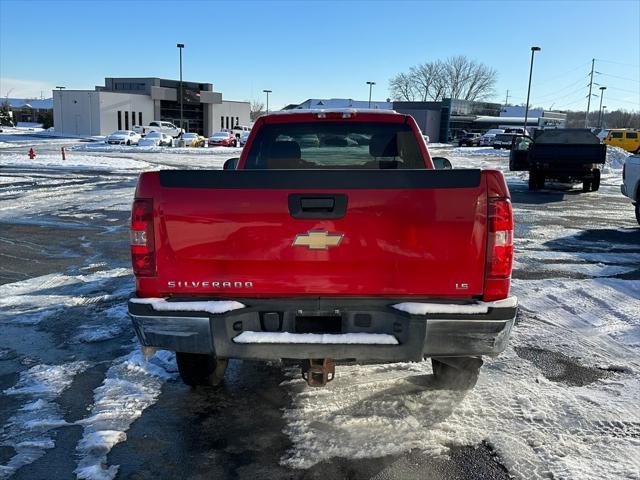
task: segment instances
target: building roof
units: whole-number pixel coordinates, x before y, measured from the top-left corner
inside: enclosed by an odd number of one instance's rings
[[[6,98],[10,106],[15,109],[26,107],[26,108],[43,109],[53,109],[53,98],[43,99],[26,99],[10,98]]]
[[[323,109],[346,108],[368,108],[369,104],[368,100],[358,100],[343,98],[319,99],[310,98],[300,103],[296,108],[305,109]],[[392,109],[392,103],[384,101],[375,101],[371,100],[371,106],[375,108],[386,109]]]

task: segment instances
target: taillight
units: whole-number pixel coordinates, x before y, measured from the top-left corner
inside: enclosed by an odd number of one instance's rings
[[[155,257],[154,229],[153,224],[153,203],[152,199],[135,199],[132,206],[131,223],[130,239],[133,271],[136,276],[154,276],[156,272]]]
[[[484,295],[484,300],[489,301],[503,299],[508,296],[513,262],[513,215],[511,201],[507,198],[490,198],[489,203],[488,230],[487,254]]]

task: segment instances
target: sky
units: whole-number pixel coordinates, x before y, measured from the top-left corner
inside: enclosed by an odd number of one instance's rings
[[[600,94],[599,86],[607,86],[603,100],[609,111],[619,108],[640,111],[640,0],[618,1],[381,1],[223,1],[54,1],[0,0],[0,97],[51,97],[51,89],[59,84],[69,89],[91,89],[104,83],[104,77],[146,77],[179,78],[178,43],[185,43],[183,68],[184,80],[213,84],[226,100],[264,100],[263,89],[271,89],[270,110],[311,98],[368,98],[368,81],[375,81],[373,100],[384,100],[389,96],[388,81],[394,75],[420,63],[460,55],[485,63],[499,72],[493,100],[504,103],[509,90],[509,103],[525,104],[532,45],[542,47],[535,57],[530,104],[546,108],[581,110],[586,108],[591,61],[595,57],[594,94]]]

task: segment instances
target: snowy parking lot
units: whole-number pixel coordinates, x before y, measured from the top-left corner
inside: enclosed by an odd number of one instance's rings
[[[146,362],[137,345],[126,312],[126,300],[133,290],[128,241],[129,210],[138,172],[160,168],[221,168],[225,160],[239,155],[241,148],[171,149],[121,147],[13,132],[0,135],[0,467],[0,478],[32,479],[191,478],[400,478],[640,479],[640,233],[631,203],[620,194],[621,170],[626,153],[611,148],[599,192],[582,193],[578,186],[554,185],[540,192],[528,192],[525,175],[508,173],[508,152],[484,148],[455,148],[445,145],[432,146],[432,155],[447,156],[456,168],[496,168],[506,173],[516,215],[516,259],[512,291],[520,300],[518,321],[505,354],[486,361],[476,388],[468,392],[444,390],[433,384],[430,362],[403,364],[338,367],[336,379],[321,390],[307,387],[296,366],[232,361],[221,390],[189,389],[178,380],[173,355],[162,351]],[[33,161],[26,154],[31,146],[37,151]],[[67,147],[66,161],[61,159],[60,146]]]

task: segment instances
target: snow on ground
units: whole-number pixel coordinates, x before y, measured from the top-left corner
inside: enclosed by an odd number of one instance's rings
[[[169,379],[175,377],[175,361],[173,353],[165,351],[159,352],[147,361],[142,354],[136,345],[132,353],[115,361],[109,369],[101,386],[95,390],[93,407],[88,417],[77,422],[84,427],[83,435],[76,448],[79,459],[76,471],[78,479],[99,480],[111,480],[117,475],[118,465],[107,466],[107,457],[109,451],[118,443],[126,440],[126,432],[134,421],[141,416],[145,409],[156,402],[160,394],[163,383]]]
[[[61,154],[37,154],[35,159],[30,159],[26,153],[13,153],[0,156],[0,166],[7,166],[28,168],[45,169],[53,168],[57,169],[86,170],[106,170],[110,171],[129,170],[143,170],[148,168],[149,164],[143,161],[124,158],[102,156],[78,155],[68,155],[64,161]]]
[[[126,290],[107,294],[103,290],[104,286],[115,278],[129,276],[131,271],[127,268],[116,268],[83,275],[50,274],[18,282],[0,285],[0,322],[10,322],[24,324],[37,324],[49,317],[57,314],[70,307],[81,305],[88,305],[124,297],[130,290],[130,286],[126,285]]]
[[[242,151],[242,148],[228,147],[211,147],[207,148],[181,147],[154,146],[120,145],[111,145],[103,143],[86,143],[84,144],[76,144],[71,148],[75,152],[84,152],[127,153],[157,154],[196,155],[228,155],[228,158],[238,157]]]
[[[59,365],[48,365],[42,364],[36,365],[21,373],[17,384],[2,393],[22,399],[22,405],[14,415],[10,417],[0,431],[0,445],[13,447],[15,452],[11,459],[4,465],[0,465],[0,478],[7,478],[19,468],[33,462],[45,454],[46,450],[53,448],[55,444],[55,429],[68,424],[63,420],[63,414],[55,400],[71,383],[75,376],[83,371],[89,366],[86,362],[78,361]]]

